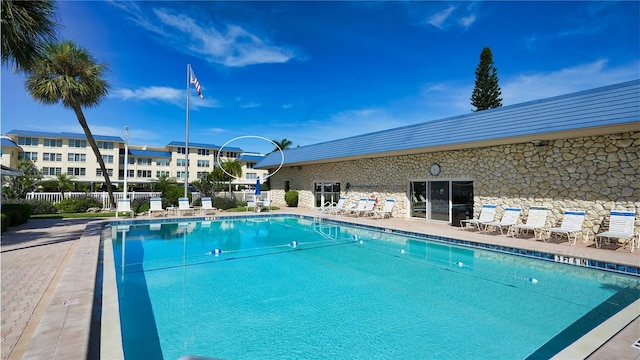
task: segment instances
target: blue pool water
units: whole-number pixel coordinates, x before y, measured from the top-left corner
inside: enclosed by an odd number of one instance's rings
[[[397,359],[504,359],[547,358],[638,297],[638,278],[498,253],[459,247],[342,225],[314,224],[313,220],[290,217],[133,225],[113,227],[113,244],[125,359],[175,359],[188,355],[228,359],[356,359],[360,358]]]

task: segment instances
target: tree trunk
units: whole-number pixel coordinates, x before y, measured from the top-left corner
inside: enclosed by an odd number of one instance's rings
[[[109,203],[111,208],[116,208],[111,182],[101,154],[90,130],[80,106],[76,105],[73,108],[80,124],[83,129],[89,143],[97,159],[106,182],[109,198]]]

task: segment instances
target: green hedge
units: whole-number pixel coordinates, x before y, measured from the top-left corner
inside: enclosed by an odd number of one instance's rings
[[[9,203],[3,203],[2,206],[2,231],[4,231],[9,227],[19,225],[23,223],[27,222],[33,212],[33,205],[26,203],[17,203],[13,204]]]

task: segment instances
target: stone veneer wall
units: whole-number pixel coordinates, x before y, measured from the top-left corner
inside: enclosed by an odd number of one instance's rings
[[[407,217],[409,181],[422,180],[472,180],[474,184],[474,208],[476,218],[483,203],[494,203],[498,205],[497,217],[501,218],[503,209],[507,206],[517,206],[523,209],[522,222],[526,219],[529,206],[542,205],[550,207],[550,222],[559,223],[565,210],[582,209],[586,210],[585,228],[599,233],[601,223],[607,218],[610,210],[628,209],[636,211],[636,232],[640,223],[640,132],[627,133],[551,141],[549,145],[539,148],[530,143],[522,143],[461,150],[343,161],[311,165],[284,167],[270,179],[274,203],[286,207],[284,200],[284,182],[290,180],[290,189],[299,191],[299,207],[314,208],[313,183],[323,181],[341,183],[342,195],[346,195],[348,202],[375,192],[380,200],[391,197],[396,200],[393,217]],[[443,171],[436,177],[429,175],[429,166],[434,163],[439,163]],[[351,188],[345,192],[345,184],[350,182]]]

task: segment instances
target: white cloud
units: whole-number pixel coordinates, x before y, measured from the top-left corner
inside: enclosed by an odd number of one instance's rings
[[[456,8],[455,6],[449,6],[448,8],[441,11],[430,16],[426,21],[429,24],[440,29],[442,29],[444,25],[444,24],[449,18],[453,12]]]
[[[255,64],[274,63],[284,63],[297,57],[296,52],[292,49],[272,44],[269,40],[251,32],[240,26],[231,24],[217,26],[213,24],[204,24],[187,14],[179,13],[167,8],[154,8],[152,13],[145,13],[136,3],[115,1],[111,3],[127,12],[137,25],[159,36],[159,42],[172,46],[177,50],[192,55],[198,55],[210,62],[230,67],[242,67]]]
[[[167,101],[171,102],[184,97],[184,90],[180,90],[173,88],[157,86],[152,86],[150,87],[144,87],[136,89],[117,89],[111,92],[111,96],[125,100],[133,99],[144,100],[153,99]]]

